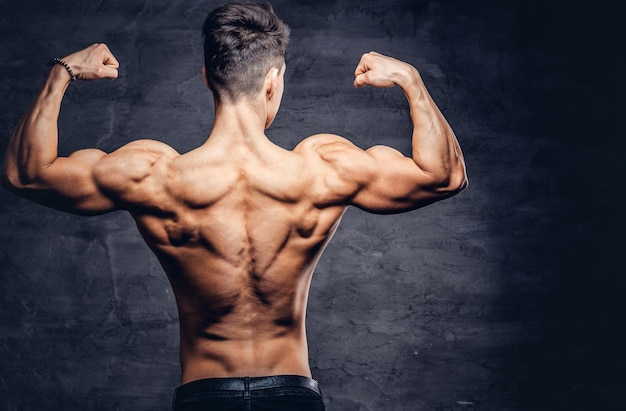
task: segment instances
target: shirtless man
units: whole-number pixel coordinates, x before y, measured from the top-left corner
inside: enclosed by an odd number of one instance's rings
[[[228,4],[211,12],[204,23],[205,63],[202,74],[215,99],[215,123],[208,139],[196,149],[182,155],[163,143],[152,140],[133,141],[109,154],[96,149],[80,150],[65,158],[57,155],[58,130],[57,123],[61,102],[73,74],[80,80],[116,79],[118,63],[105,44],[95,44],[53,63],[45,85],[20,122],[10,142],[4,162],[3,186],[23,197],[73,214],[94,215],[122,209],[130,212],[148,246],[154,251],[168,276],[176,296],[180,321],[180,348],[183,385],[177,389],[173,408],[179,410],[211,405],[220,410],[238,404],[242,407],[276,407],[263,409],[320,410],[324,407],[316,381],[311,378],[305,329],[305,315],[310,282],[316,263],[349,204],[374,213],[396,213],[412,210],[456,194],[466,186],[465,164],[455,135],[429,95],[416,69],[408,64],[373,52],[363,55],[355,71],[354,86],[401,87],[408,100],[413,124],[412,157],[406,157],[390,147],[377,146],[364,151],[339,136],[323,134],[306,138],[291,152],[271,143],[263,133],[276,116],[282,97],[289,29],[274,14],[269,5]]]

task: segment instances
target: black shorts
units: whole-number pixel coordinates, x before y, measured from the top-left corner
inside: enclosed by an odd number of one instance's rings
[[[172,410],[177,411],[245,411],[268,411],[272,410],[307,411],[325,411],[321,393],[317,381],[310,378],[299,376],[269,376],[267,377],[219,378],[202,379],[185,384],[177,388],[174,395]]]

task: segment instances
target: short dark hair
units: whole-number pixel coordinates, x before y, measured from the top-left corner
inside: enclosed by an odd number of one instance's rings
[[[242,97],[252,98],[260,91],[266,74],[273,67],[281,68],[285,60],[285,53],[289,38],[289,27],[274,14],[272,7],[269,3],[234,2],[220,6],[209,13],[203,25],[205,67],[209,86],[219,102],[225,98],[235,102]]]

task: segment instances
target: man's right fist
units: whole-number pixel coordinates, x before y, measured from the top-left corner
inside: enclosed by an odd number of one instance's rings
[[[363,55],[354,73],[355,77],[354,86],[358,88],[370,85],[374,87],[387,88],[397,85],[403,87],[413,80],[413,75],[417,74],[417,70],[407,63],[375,52],[371,52]]]

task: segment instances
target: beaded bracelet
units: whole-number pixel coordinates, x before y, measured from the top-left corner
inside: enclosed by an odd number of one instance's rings
[[[64,61],[58,58],[52,58],[48,64],[48,68],[52,68],[55,64],[59,64],[63,66],[67,70],[71,77],[71,81],[76,81],[77,77],[72,70],[68,64]]]

